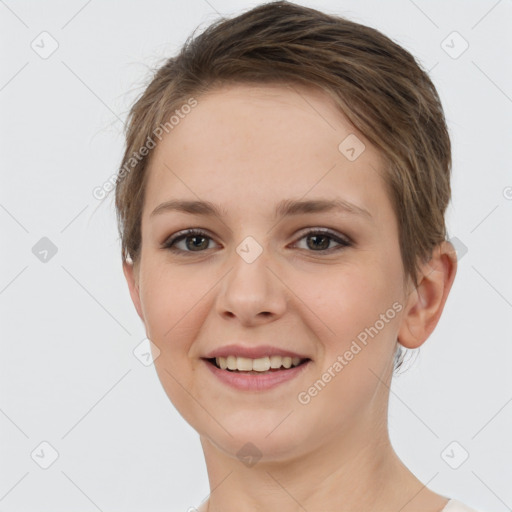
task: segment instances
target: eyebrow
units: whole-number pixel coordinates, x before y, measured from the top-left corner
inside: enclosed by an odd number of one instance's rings
[[[324,199],[300,200],[286,199],[279,202],[276,207],[274,214],[276,218],[310,213],[327,212],[335,210],[354,215],[358,215],[371,221],[372,216],[369,211],[346,200],[338,198],[328,200]],[[191,214],[217,217],[221,218],[227,215],[227,211],[208,201],[190,200],[182,200],[174,199],[162,203],[155,208],[150,215],[150,217],[167,212],[174,211]]]

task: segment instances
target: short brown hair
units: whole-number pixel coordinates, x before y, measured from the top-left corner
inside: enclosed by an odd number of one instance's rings
[[[189,100],[224,84],[299,84],[321,89],[332,97],[348,120],[373,144],[379,149],[385,163],[383,178],[398,221],[400,250],[406,278],[410,277],[417,287],[418,265],[429,260],[435,246],[446,239],[445,212],[450,199],[451,145],[440,99],[431,80],[409,52],[375,29],[349,20],[285,1],[275,1],[260,5],[233,18],[221,18],[197,36],[190,35],[178,55],[168,59],[155,73],[146,89],[130,110],[126,128],[126,148],[116,182],[115,199],[123,262],[130,258],[136,265],[140,259],[141,243],[141,222],[148,165],[152,154],[134,159],[134,155],[154,136],[155,131],[178,108]]]

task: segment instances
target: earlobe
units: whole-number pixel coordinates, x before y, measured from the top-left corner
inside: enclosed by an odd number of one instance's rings
[[[144,323],[144,318],[142,312],[139,289],[139,280],[138,269],[134,268],[134,264],[126,261],[123,264],[123,272],[127,281],[131,298],[133,303],[140,318]]]
[[[455,249],[449,241],[444,241],[435,248],[431,259],[426,263],[422,267],[418,286],[410,293],[398,335],[400,342],[404,347],[414,349],[422,345],[428,338],[435,328],[439,320],[456,274],[457,260]]]

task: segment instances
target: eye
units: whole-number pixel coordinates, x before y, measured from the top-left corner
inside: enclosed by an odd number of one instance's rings
[[[191,228],[173,235],[162,244],[162,248],[178,253],[183,253],[202,252],[209,248],[209,240],[213,240],[204,230]],[[351,241],[340,236],[328,229],[322,228],[315,228],[306,232],[299,240],[308,239],[314,242],[306,244],[309,249],[313,248],[312,252],[331,252],[339,250],[352,245]],[[183,241],[185,242],[184,248],[179,248],[177,244]],[[328,248],[333,240],[338,246]],[[187,243],[190,239],[191,243]]]
[[[317,228],[307,231],[299,240],[305,239],[313,241],[310,243],[306,242],[307,248],[313,248],[313,252],[330,252],[337,251],[352,245],[351,241],[347,238],[343,238],[330,230],[325,228]],[[338,244],[339,246],[328,248],[332,241]]]
[[[178,253],[183,252],[201,252],[208,247],[209,243],[204,241],[212,238],[204,231],[199,229],[188,229],[183,232],[178,233],[167,240],[163,243],[162,248]],[[185,241],[185,250],[177,247],[177,243],[183,240]],[[192,240],[192,243],[188,244],[187,240]]]

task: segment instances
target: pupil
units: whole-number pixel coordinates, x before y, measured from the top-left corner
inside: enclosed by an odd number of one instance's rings
[[[327,236],[323,235],[317,236],[319,235],[312,235],[308,238],[311,239],[319,239],[317,238],[323,239],[327,243],[321,244],[320,243],[321,247],[318,246],[320,245],[316,245],[311,248],[314,248],[327,249],[329,245],[329,239]]]
[[[201,244],[197,245],[198,244],[193,243],[192,247],[201,249],[202,248],[206,248],[208,244],[208,242],[206,242],[206,246],[205,247],[203,242],[202,246]],[[202,236],[193,236],[188,238],[190,241],[190,239],[195,240],[199,239],[206,240],[206,237]],[[203,244],[204,247],[202,247]]]

